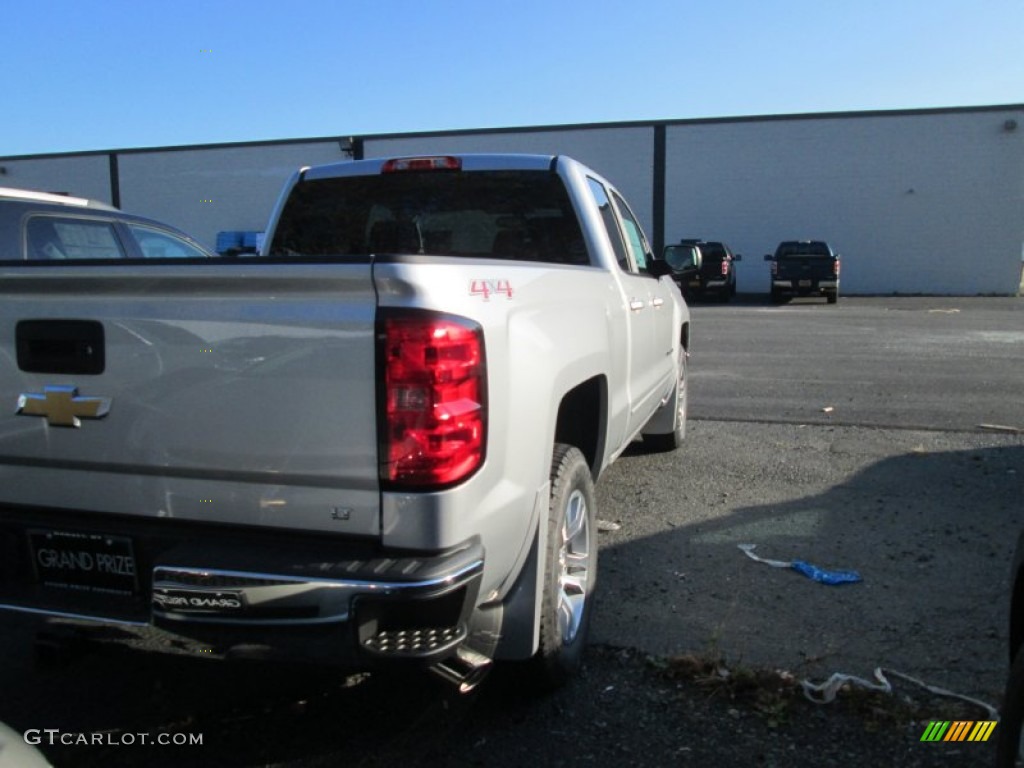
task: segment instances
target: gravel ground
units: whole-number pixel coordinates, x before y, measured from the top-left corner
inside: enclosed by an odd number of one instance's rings
[[[234,766],[279,765],[374,767],[393,766],[665,766],[976,766],[991,765],[994,744],[921,744],[930,702],[917,698],[913,707],[891,697],[844,695],[835,705],[812,705],[772,674],[749,677],[735,669],[728,684],[714,668],[696,671],[674,663],[656,662],[632,650],[597,646],[589,650],[584,673],[567,688],[538,702],[519,695],[514,675],[492,675],[476,693],[461,697],[423,677],[365,679],[349,687],[335,676],[252,666],[227,668],[180,660],[154,666],[142,657],[109,656],[89,663],[118,663],[123,678],[130,674],[146,706],[124,715],[113,733],[175,731],[204,734],[204,747],[59,747],[46,752],[57,766]],[[945,704],[947,717],[982,719],[967,708],[952,714]],[[77,715],[80,726],[91,719]]]
[[[1018,534],[1024,526],[1024,436],[819,425],[755,424],[694,421],[685,447],[677,453],[649,456],[636,451],[617,461],[598,485],[599,514],[622,526],[602,538],[601,585],[593,640],[617,647],[633,647],[655,656],[711,652],[754,667],[780,668],[819,680],[838,671],[869,677],[877,666],[898,670],[941,686],[994,703],[1005,680],[1010,566]],[[754,544],[761,556],[786,561],[801,559],[824,568],[858,570],[862,583],[830,587],[746,559],[738,544]]]

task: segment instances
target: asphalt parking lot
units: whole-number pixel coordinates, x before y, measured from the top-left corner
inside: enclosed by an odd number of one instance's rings
[[[1001,690],[1005,656],[1008,566],[1024,518],[1024,362],[1024,302],[1016,299],[844,299],[836,308],[808,299],[775,308],[755,300],[733,306],[695,305],[690,444],[672,456],[626,456],[601,482],[601,511],[623,527],[607,536],[599,639],[615,645],[629,643],[654,653],[679,653],[697,646],[720,648],[730,657],[820,676],[839,670],[869,677],[875,666],[895,668],[996,703]],[[749,561],[736,545],[756,544],[759,555],[785,561],[800,559],[826,568],[858,570],[861,584],[829,587]],[[615,602],[640,607],[615,611]]]
[[[785,671],[817,681],[837,671],[868,677],[879,665],[997,704],[1006,667],[1007,576],[1014,540],[1024,521],[1024,339],[1024,299],[842,298],[837,306],[803,300],[779,307],[743,297],[733,305],[694,305],[690,427],[685,448],[670,455],[646,455],[639,445],[612,467],[598,485],[600,517],[620,527],[602,535],[600,589],[586,674],[558,696],[540,703],[515,701],[502,686],[461,701],[418,679],[379,677],[364,684],[267,670],[235,669],[120,650],[72,655],[58,667],[33,668],[30,623],[18,616],[0,616],[0,720],[19,728],[59,728],[71,731],[203,730],[204,747],[157,760],[145,748],[64,747],[48,752],[56,764],[394,765],[602,765],[705,764],[712,753],[721,765],[865,765],[856,728],[845,747],[839,725],[810,718],[789,725],[789,745],[772,747],[778,733],[732,704],[695,713],[696,695],[651,672],[650,660],[685,654],[717,654],[733,664]],[[753,543],[764,557],[859,571],[863,582],[831,587],[747,559],[736,545]],[[983,752],[933,752],[935,763],[901,759],[891,765],[981,765]],[[838,753],[801,752],[798,743],[819,725]],[[748,728],[756,747],[728,758],[711,733],[738,749]],[[918,734],[889,733],[913,751]]]

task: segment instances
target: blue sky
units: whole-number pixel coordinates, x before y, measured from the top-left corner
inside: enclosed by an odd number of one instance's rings
[[[9,0],[4,7],[0,70],[4,72],[0,156],[55,152],[413,131],[856,110],[986,105],[1024,102],[1024,0],[634,0],[625,3],[608,0],[277,0],[176,0],[172,2],[49,0],[37,3]]]

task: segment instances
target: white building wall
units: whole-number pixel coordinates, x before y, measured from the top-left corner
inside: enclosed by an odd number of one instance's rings
[[[273,207],[287,178],[302,166],[322,164],[349,159],[335,140],[298,144],[258,145],[138,152],[119,155],[121,207],[126,211],[152,217],[181,228],[212,249],[215,245],[217,232],[227,230],[263,231]]]
[[[479,134],[377,138],[366,138],[364,145],[364,157],[386,157],[423,154],[505,152],[567,155],[589,166],[613,183],[627,199],[648,235],[652,237],[653,207],[653,127],[642,126],[583,129],[553,129],[549,131],[514,131]]]
[[[88,155],[30,158],[20,159],[16,158],[0,160],[4,173],[0,177],[0,186],[66,194],[98,200],[110,204],[111,200],[110,162],[108,154],[92,154]]]
[[[1024,252],[1024,108],[1016,106],[927,112],[775,117],[665,124],[665,243],[689,236],[724,240],[745,257],[738,270],[740,291],[766,292],[769,270],[762,257],[782,239],[817,238],[829,240],[842,254],[844,293],[1014,294],[1018,289]],[[177,225],[212,248],[218,230],[262,230],[286,178],[299,167],[348,160],[337,140],[320,139],[295,142],[117,152],[121,207]],[[363,137],[364,157],[460,152],[521,152],[570,155],[594,168],[621,189],[653,240],[656,127],[652,124],[529,129],[425,135]],[[0,185],[57,191],[111,202],[110,153],[0,158]]]
[[[843,255],[842,289],[848,293],[1014,294],[1019,286],[1024,232],[1024,112],[1010,111],[968,112],[680,124],[667,128],[666,243],[688,236],[724,240],[745,257],[737,272],[739,291],[764,293],[768,288],[768,266],[761,260],[783,239],[826,239]],[[1008,119],[1019,123],[1017,130],[1006,130]]]

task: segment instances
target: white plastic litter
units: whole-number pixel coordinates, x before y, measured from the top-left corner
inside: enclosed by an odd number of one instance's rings
[[[835,673],[823,683],[816,684],[805,679],[800,682],[805,698],[817,704],[827,704],[834,701],[839,691],[846,685],[851,685],[892,695],[892,687],[886,675],[904,680],[938,696],[957,699],[973,704],[988,712],[991,720],[999,720],[998,710],[986,702],[942,688],[930,685],[917,678],[897,671],[879,667],[874,670],[874,682],[858,676],[840,673]],[[741,544],[737,547],[753,560],[777,568],[794,569],[818,580],[817,576],[810,576],[802,566],[807,565],[799,561],[784,561],[764,558],[755,554],[756,544]],[[813,570],[832,576],[840,576],[844,578],[857,573],[852,571],[823,572],[811,566]],[[824,583],[835,583],[830,580]]]
[[[900,672],[879,667],[874,670],[875,682],[857,676],[840,673],[835,673],[823,683],[816,684],[806,680],[801,680],[801,687],[806,698],[816,704],[825,704],[832,703],[843,686],[851,685],[892,695],[892,686],[886,675],[904,680],[938,696],[957,699],[970,703],[988,712],[990,719],[999,721],[999,713],[997,709],[986,702],[942,688],[930,685],[919,679]]]
[[[756,548],[756,544],[738,544],[738,548],[744,552],[749,557],[753,560],[774,567],[787,569],[791,567],[790,562],[770,559],[754,554]]]

